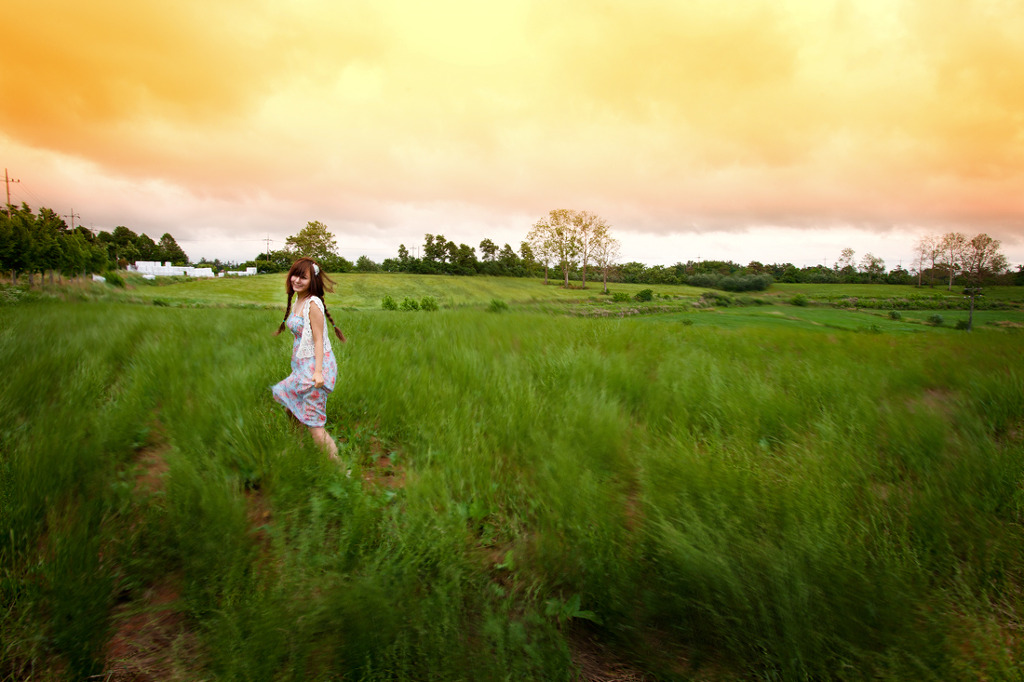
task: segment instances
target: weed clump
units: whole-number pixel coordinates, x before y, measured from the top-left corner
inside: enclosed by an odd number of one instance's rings
[[[492,299],[490,303],[487,308],[488,312],[498,313],[505,312],[509,310],[509,305],[505,301],[498,299]]]
[[[381,304],[382,309],[392,311],[398,310],[398,305],[394,298],[389,295],[383,297]]]
[[[121,289],[125,288],[125,280],[116,272],[111,270],[103,274],[107,284]]]
[[[944,319],[942,315],[936,313],[929,316],[927,320],[928,324],[937,327],[941,327],[944,323]]]
[[[716,307],[729,307],[735,303],[734,299],[726,294],[712,291],[710,292],[705,292],[699,300],[700,304]]]
[[[652,289],[644,289],[635,294],[634,299],[639,302],[651,301],[654,297],[654,293]]]

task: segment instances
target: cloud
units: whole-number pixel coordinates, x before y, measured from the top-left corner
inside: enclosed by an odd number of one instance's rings
[[[741,233],[753,226],[789,226],[804,230],[853,225],[882,234],[893,225],[990,226],[1023,232],[1024,118],[1024,10],[1011,1],[895,0],[754,0],[750,2],[623,0],[511,3],[295,0],[146,3],[39,0],[14,7],[0,87],[13,95],[0,102],[0,127],[18,146],[81,161],[120,188],[119,200],[103,199],[141,219],[178,221],[249,232],[321,218],[356,232],[435,232],[424,216],[470,229],[500,229],[560,205],[599,211],[626,230],[660,234]],[[66,193],[75,191],[76,177],[67,175]],[[154,219],[153,204],[169,216]]]

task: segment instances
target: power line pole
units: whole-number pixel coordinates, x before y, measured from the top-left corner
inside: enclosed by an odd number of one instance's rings
[[[74,231],[75,227],[74,222],[75,218],[81,219],[80,215],[76,214],[72,207],[70,215],[63,215],[60,217],[71,218],[71,230]]]
[[[7,167],[5,169],[5,183],[7,200],[6,205],[7,215],[10,220],[10,207],[11,203],[10,192],[10,184],[15,183],[20,183],[20,179],[14,179],[9,176]]]

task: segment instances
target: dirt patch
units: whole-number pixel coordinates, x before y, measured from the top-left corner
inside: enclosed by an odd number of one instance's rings
[[[162,479],[169,469],[166,457],[170,447],[164,428],[156,417],[148,425],[149,431],[146,444],[136,452],[134,463],[135,469],[135,483],[134,490],[137,496],[144,497],[162,490],[163,484]]]
[[[143,496],[153,494],[162,489],[162,479],[169,469],[165,456],[169,446],[157,446],[147,448],[141,451],[136,461],[138,469],[135,479],[135,494]]]
[[[950,415],[955,406],[956,400],[954,394],[949,391],[938,389],[927,389],[920,397],[911,399],[907,401],[907,406],[911,411],[916,412],[920,410],[934,412],[945,415]]]
[[[645,682],[655,679],[623,662],[608,649],[591,636],[584,633],[572,633],[570,637],[570,646],[571,658],[579,673],[578,679],[582,682]]]
[[[190,631],[180,605],[181,595],[181,575],[166,576],[147,587],[138,597],[117,604],[110,617],[116,629],[106,646],[103,679],[112,682],[135,682],[193,680],[200,679],[198,662],[200,647],[197,637]],[[137,451],[133,464],[136,518],[144,513],[141,507],[164,488],[164,478],[169,469],[167,458],[170,446],[162,425],[156,417],[152,421],[146,444]],[[129,528],[135,528],[139,523],[137,519],[129,519]]]
[[[377,455],[372,461],[370,465],[363,468],[362,477],[365,488],[376,490],[386,489],[395,490],[405,487],[406,475],[404,468],[399,464],[393,461],[389,455]]]
[[[145,591],[141,598],[116,607],[113,615],[116,631],[107,646],[103,679],[113,682],[135,682],[191,680],[197,679],[199,645],[194,635],[190,633],[180,609],[180,576],[169,576]]]
[[[273,518],[271,507],[264,495],[259,490],[253,489],[245,490],[246,512],[250,535],[252,535],[260,549],[261,554],[265,557],[270,554],[271,540],[268,528]]]

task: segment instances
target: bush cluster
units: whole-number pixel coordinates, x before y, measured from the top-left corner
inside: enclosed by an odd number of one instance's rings
[[[436,299],[430,296],[425,296],[417,302],[416,298],[405,296],[400,304],[393,296],[385,295],[380,303],[383,310],[395,311],[399,310],[408,311],[416,311],[421,310],[430,312],[439,310],[439,305]]]
[[[769,274],[754,275],[723,275],[715,273],[701,273],[686,277],[686,283],[691,286],[718,289],[732,292],[755,291],[762,291],[767,289],[774,280]]]
[[[639,302],[649,301],[653,300],[654,294],[653,289],[644,289],[635,294],[634,299]]]
[[[961,297],[953,297],[940,294],[924,295],[912,294],[905,297],[877,298],[850,297],[844,296],[831,296],[827,297],[828,302],[836,308],[849,308],[853,307],[865,309],[892,310],[967,310],[970,306],[970,301]],[[1014,309],[1018,306],[1012,301],[996,300],[981,298],[977,298],[975,302],[975,310],[1001,310]]]

